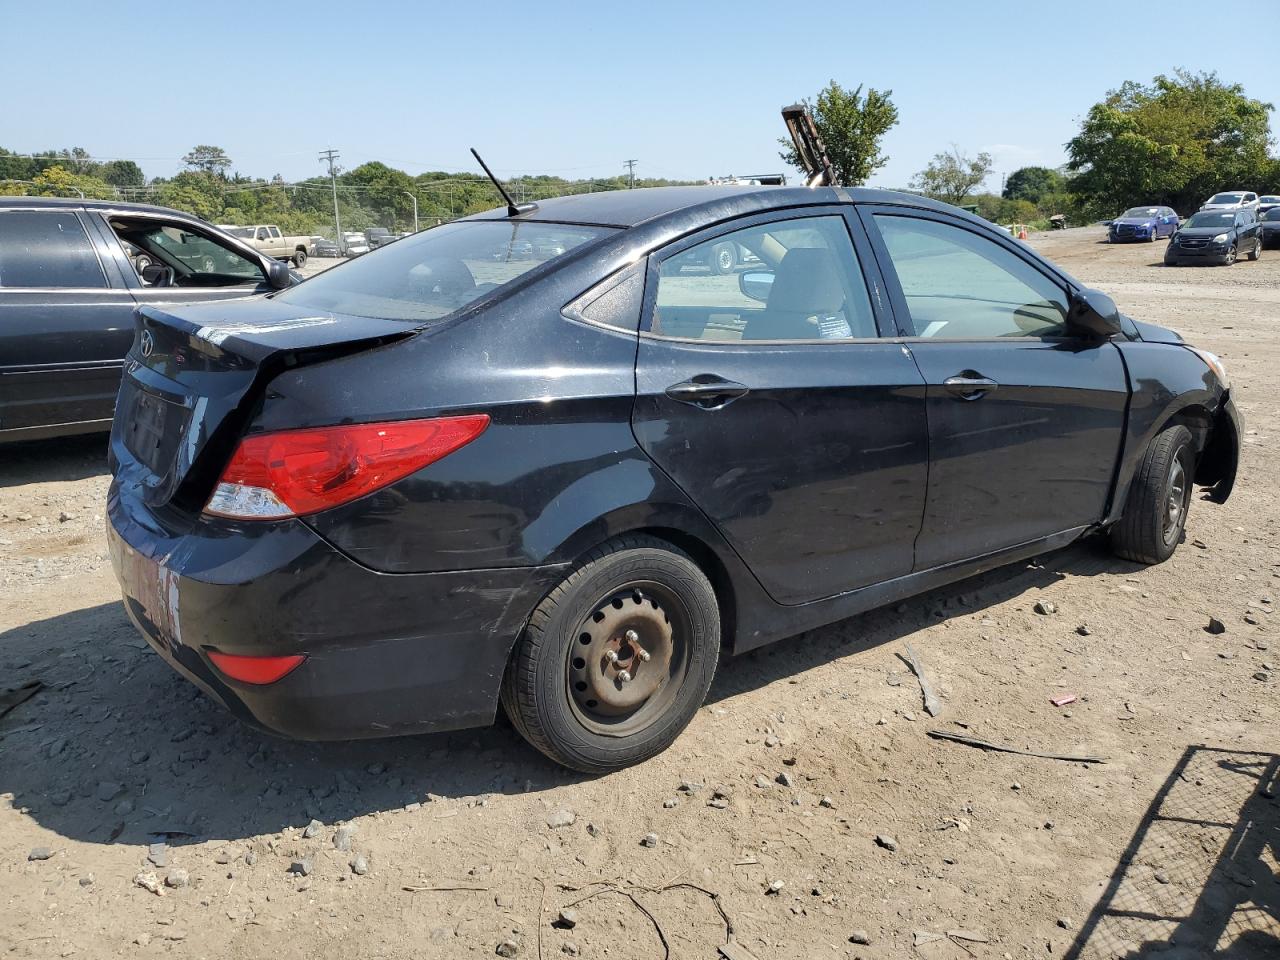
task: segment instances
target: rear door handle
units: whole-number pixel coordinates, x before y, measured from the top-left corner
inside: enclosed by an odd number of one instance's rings
[[[674,400],[704,409],[717,409],[748,393],[750,389],[743,384],[721,378],[715,375],[701,374],[691,379],[669,386],[665,392],[667,396]]]
[[[944,381],[944,385],[949,392],[958,397],[965,400],[976,400],[997,389],[999,385],[996,381],[982,376],[971,371],[966,371],[961,374],[949,378]]]

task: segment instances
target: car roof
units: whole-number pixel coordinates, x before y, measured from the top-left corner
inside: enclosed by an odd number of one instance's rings
[[[18,207],[26,209],[45,207],[53,209],[60,208],[87,209],[125,213],[147,213],[181,217],[191,220],[199,220],[194,215],[162,206],[110,200],[16,196],[0,196],[0,209]]]
[[[958,214],[958,209],[921,196],[893,191],[863,188],[745,186],[741,185],[693,185],[615,190],[573,195],[538,201],[537,208],[511,219],[505,206],[471,216],[467,220],[510,220],[514,222],[554,222],[627,228],[677,215],[686,217],[699,211],[706,212],[708,221],[780,208],[847,202],[904,204]]]

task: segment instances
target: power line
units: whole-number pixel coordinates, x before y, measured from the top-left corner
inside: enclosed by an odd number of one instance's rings
[[[635,185],[635,166],[638,161],[637,159],[631,159],[623,161],[623,165],[628,168],[630,179],[629,189],[634,189]]]

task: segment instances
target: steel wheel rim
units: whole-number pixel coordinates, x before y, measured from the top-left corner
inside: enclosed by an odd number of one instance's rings
[[[1166,544],[1171,544],[1180,534],[1187,512],[1191,489],[1186,470],[1181,458],[1175,458],[1168,479],[1164,521],[1162,533]]]
[[[691,618],[683,601],[672,591],[653,581],[634,581],[610,592],[580,621],[567,651],[566,672],[568,702],[575,719],[590,732],[611,737],[629,737],[657,722],[677,696],[688,670]]]

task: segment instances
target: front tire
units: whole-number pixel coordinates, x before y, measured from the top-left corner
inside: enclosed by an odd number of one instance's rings
[[[737,254],[733,243],[726,242],[713,246],[711,265],[713,274],[723,275],[731,272],[737,266]]]
[[[1122,517],[1111,529],[1110,539],[1114,552],[1126,559],[1145,564],[1161,563],[1171,557],[1183,537],[1192,494],[1195,469],[1195,454],[1191,433],[1185,426],[1179,425],[1164,430],[1151,441],[1132,480]]]
[[[514,652],[502,685],[501,703],[515,727],[528,742],[559,764],[586,773],[602,773],[639,763],[665,750],[684,729],[706,696],[718,662],[720,633],[718,605],[709,580],[686,553],[648,536],[626,536],[594,550],[537,606]]]
[[[1237,259],[1237,250],[1236,245],[1233,244],[1229,249],[1225,257],[1225,261],[1224,265],[1229,266],[1233,265]]]

